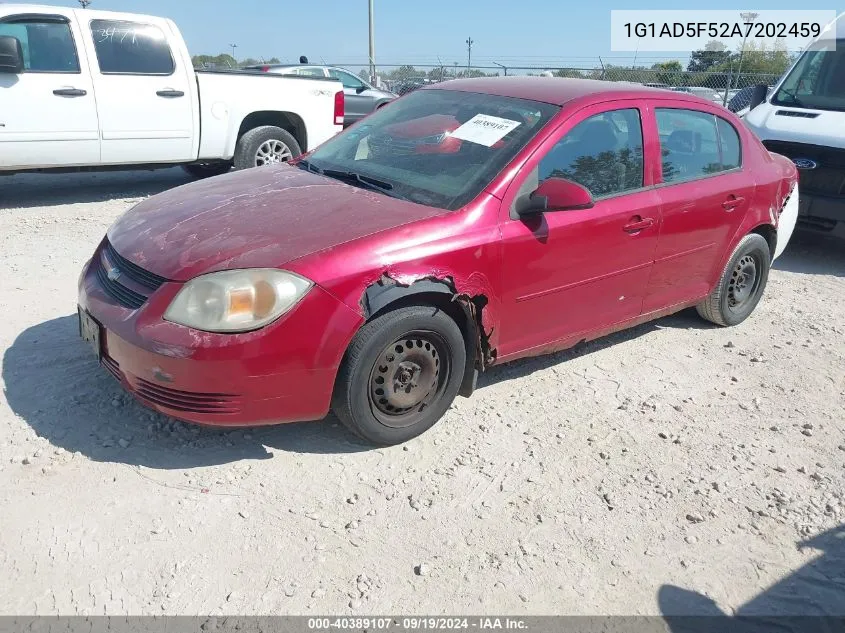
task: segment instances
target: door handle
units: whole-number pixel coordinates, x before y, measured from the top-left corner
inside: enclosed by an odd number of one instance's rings
[[[86,90],[73,88],[65,88],[53,90],[53,94],[57,96],[70,97],[80,97],[88,95]]]
[[[182,97],[186,94],[182,91],[169,89],[157,91],[157,96],[167,98],[177,98]]]
[[[732,194],[728,198],[727,200],[722,203],[722,207],[727,211],[731,211],[740,205],[744,200],[744,198],[740,196],[736,196]]]
[[[623,226],[623,230],[628,233],[637,233],[654,225],[654,218],[640,218],[640,216],[636,216]]]

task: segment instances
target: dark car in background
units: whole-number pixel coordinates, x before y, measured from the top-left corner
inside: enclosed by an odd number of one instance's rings
[[[353,73],[345,69],[331,66],[304,64],[264,64],[245,68],[245,70],[258,70],[269,73],[338,79],[342,82],[345,96],[345,126],[351,125],[397,97],[394,93],[374,87]]]
[[[736,113],[743,110],[749,106],[755,87],[753,86],[748,86],[737,91],[730,99],[727,106],[730,111]],[[771,94],[772,88],[770,85],[767,90],[767,96]]]

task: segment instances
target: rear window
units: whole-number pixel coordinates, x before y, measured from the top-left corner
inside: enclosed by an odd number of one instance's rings
[[[171,75],[175,68],[174,61],[164,33],[157,26],[127,21],[109,20],[93,20],[90,25],[100,72],[107,74]]]
[[[715,115],[699,111],[680,109],[656,108],[655,113],[660,137],[663,179],[666,183],[691,180],[739,167],[741,146],[738,134],[732,125]]]

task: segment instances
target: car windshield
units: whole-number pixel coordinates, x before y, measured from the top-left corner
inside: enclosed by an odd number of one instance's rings
[[[771,101],[774,105],[837,111],[845,111],[845,39],[836,39],[836,50],[809,50],[805,52],[776,92]]]
[[[375,189],[385,194],[422,204],[453,210],[459,208],[476,197],[528,142],[559,110],[558,106],[529,100],[442,89],[427,89],[412,93],[381,109],[319,147],[305,162],[305,167],[356,185]]]

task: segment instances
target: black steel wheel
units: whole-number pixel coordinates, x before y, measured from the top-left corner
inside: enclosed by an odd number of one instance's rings
[[[440,419],[457,395],[467,361],[466,346],[462,332],[453,319],[438,308],[431,306],[408,306],[379,316],[363,326],[351,343],[339,372],[333,397],[333,410],[340,420],[356,434],[373,443],[383,445],[402,443],[424,432]]]
[[[768,243],[764,237],[753,232],[742,239],[731,255],[716,286],[705,300],[696,306],[699,315],[707,320],[722,326],[737,325],[746,319],[753,311],[761,299],[767,283],[771,260],[771,253]]]

